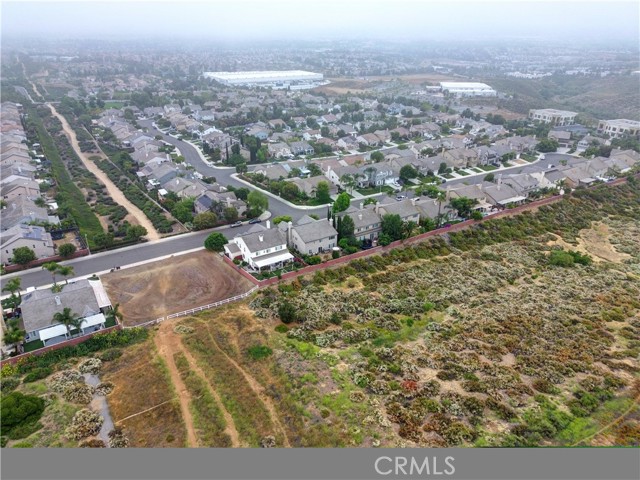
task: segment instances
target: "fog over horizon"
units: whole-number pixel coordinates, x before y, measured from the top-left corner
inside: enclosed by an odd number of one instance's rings
[[[99,40],[188,39],[224,41],[258,40],[298,40],[302,42],[359,38],[397,40],[456,40],[460,41],[524,39],[534,41],[548,40],[587,43],[604,43],[621,42],[630,47],[637,46],[640,33],[640,3],[628,1],[594,2],[552,1],[428,1],[406,0],[389,1],[285,0],[261,1],[254,0],[173,2],[30,2],[6,1],[2,3],[2,40],[37,38],[55,40],[82,38]]]

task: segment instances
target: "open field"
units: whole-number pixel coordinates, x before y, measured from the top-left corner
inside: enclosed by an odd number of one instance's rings
[[[103,370],[103,381],[111,382],[116,386],[109,396],[109,405],[114,424],[125,429],[133,447],[151,448],[156,447],[183,447],[186,443],[186,433],[179,405],[179,397],[171,382],[167,367],[155,347],[151,338],[145,342],[125,350],[122,356],[104,365]]]
[[[248,280],[229,266],[216,254],[203,250],[196,252],[107,274],[101,277],[112,302],[119,303],[126,325],[133,325],[221,300],[246,292],[253,286]]]
[[[347,78],[343,77],[337,78],[329,78],[330,84],[315,88],[313,91],[336,95],[341,95],[349,93],[356,94],[366,92],[385,82],[395,81],[398,80],[414,85],[422,85],[426,83],[437,85],[439,82],[456,80],[456,77],[449,76],[432,73],[426,73],[424,74],[394,75],[382,76],[371,76],[355,78]]]

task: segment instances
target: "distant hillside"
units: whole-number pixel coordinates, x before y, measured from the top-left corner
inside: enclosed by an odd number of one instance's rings
[[[601,78],[587,77],[553,76],[535,80],[521,79],[491,79],[487,81],[500,92],[514,94],[514,99],[500,101],[500,106],[515,112],[526,114],[530,108],[562,108],[584,113],[599,119],[624,118],[640,120],[640,77],[636,76],[622,77],[607,77]]]

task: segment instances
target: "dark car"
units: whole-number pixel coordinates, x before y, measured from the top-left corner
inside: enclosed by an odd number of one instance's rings
[[[259,218],[255,218],[248,221],[250,222],[247,223],[252,224],[261,223],[261,219]]]
[[[234,227],[238,227],[242,225],[242,222],[241,221],[237,221],[232,224],[229,226],[233,228]]]

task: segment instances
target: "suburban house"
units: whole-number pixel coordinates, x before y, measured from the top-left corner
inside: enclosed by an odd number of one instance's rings
[[[258,271],[264,269],[269,269],[271,270],[279,268],[294,258],[287,249],[287,241],[286,234],[277,228],[271,229],[269,221],[266,221],[266,227],[258,224],[254,225],[247,233],[238,235],[224,246],[225,253],[232,259],[241,257],[243,261],[247,263],[251,269]]]
[[[17,196],[9,203],[7,207],[2,210],[2,222],[0,230],[7,230],[16,225],[36,222],[51,223],[60,224],[58,217],[48,215],[46,208],[36,206],[32,200],[24,196]]]
[[[290,146],[291,152],[295,155],[313,155],[315,152],[314,148],[306,142],[292,142]]]
[[[327,219],[316,220],[306,215],[297,222],[295,226],[290,222],[281,222],[278,227],[286,230],[287,243],[300,253],[311,255],[326,252],[337,246],[337,232]]]
[[[576,112],[553,109],[531,109],[528,116],[530,119],[554,125],[562,126],[574,124],[577,114]]]
[[[0,257],[2,264],[10,264],[15,249],[21,247],[27,247],[34,251],[37,258],[45,258],[55,255],[54,246],[51,236],[43,227],[28,225],[16,225],[11,228],[0,233],[0,249],[1,247]]]
[[[350,216],[354,223],[354,235],[358,241],[373,241],[377,239],[380,233],[382,224],[381,217],[372,205],[365,208],[361,202],[359,209],[351,206],[345,211],[337,215],[342,216]]]
[[[239,215],[243,215],[247,209],[247,205],[244,201],[237,198],[234,192],[227,192],[225,188],[225,191],[215,192],[217,191],[209,191],[205,192],[194,201],[194,209],[196,213],[202,213],[207,211],[211,211],[215,213],[221,218],[224,216],[225,209],[231,207],[235,208]]]
[[[556,140],[558,143],[559,147],[564,148],[568,148],[572,145],[571,132],[560,130],[553,130],[549,132],[548,137],[549,139]]]
[[[475,149],[458,148],[453,149],[445,151],[442,155],[443,159],[450,160],[457,168],[463,168],[475,166],[479,163],[478,153]]]
[[[329,186],[329,192],[330,196],[337,195],[337,187],[333,184],[327,180],[327,179],[323,174],[318,176],[311,177],[305,178],[295,178],[288,180],[297,185],[300,191],[305,193],[311,197],[315,196],[318,184],[321,182],[326,182]]]
[[[416,203],[415,199],[406,199],[399,202],[395,201],[384,205],[376,204],[374,208],[380,216],[389,215],[399,215],[402,221],[411,221],[419,224],[420,216],[420,211],[416,207]]]
[[[25,178],[17,179],[11,182],[4,183],[0,189],[0,195],[7,203],[17,197],[23,196],[29,198],[35,199],[40,197],[40,190],[39,185],[36,181]]]
[[[487,195],[483,188],[483,184],[473,184],[471,185],[465,185],[459,186],[457,185],[453,188],[447,187],[446,194],[447,192],[447,199],[450,201],[456,198],[466,197],[467,198],[474,199],[478,202],[472,208],[472,210],[476,210],[482,212],[490,212],[495,207],[487,200]]]
[[[100,280],[88,280],[82,279],[64,286],[63,290],[55,293],[50,289],[34,290],[23,295],[21,305],[23,327],[26,332],[25,340],[29,342],[40,340],[47,346],[65,341],[69,336],[68,331],[65,325],[53,322],[54,313],[63,312],[64,308],[69,308],[73,314],[83,319],[80,328],[80,334],[83,335],[104,328],[106,323],[105,315],[111,308],[111,303],[105,290]]]
[[[293,155],[289,145],[283,142],[279,142],[277,143],[269,144],[267,148],[270,156],[277,158],[291,158]]]

